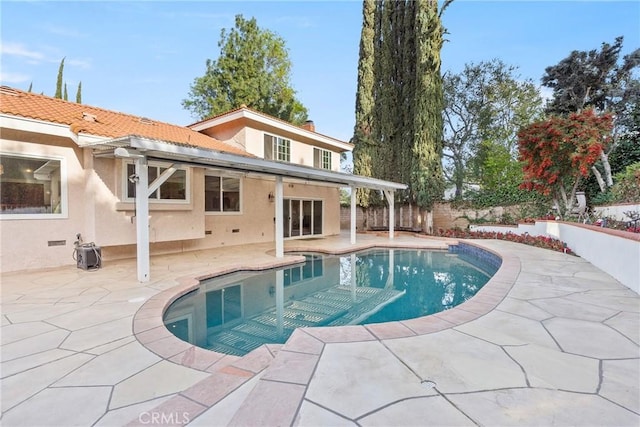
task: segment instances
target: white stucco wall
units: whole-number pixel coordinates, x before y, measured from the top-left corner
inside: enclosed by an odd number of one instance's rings
[[[600,206],[595,206],[593,209],[598,215],[604,217],[609,217],[621,221],[628,221],[631,219],[623,212],[635,211],[640,213],[640,204],[620,204],[622,205]]]
[[[578,255],[610,275],[635,292],[640,294],[640,240],[622,237],[614,230],[600,229],[594,226],[552,221],[538,221],[534,224],[521,224],[512,227],[494,226],[481,226],[473,225],[469,228],[473,230],[489,231],[505,233],[509,232],[520,235],[526,233],[534,236],[539,235],[551,237],[561,240]]]

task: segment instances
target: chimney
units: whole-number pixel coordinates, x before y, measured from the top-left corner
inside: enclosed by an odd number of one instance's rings
[[[307,120],[301,127],[306,130],[313,132],[315,132],[315,126],[313,121],[311,120]]]

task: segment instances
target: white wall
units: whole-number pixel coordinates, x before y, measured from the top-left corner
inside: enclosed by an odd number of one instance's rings
[[[551,221],[538,221],[534,224],[520,224],[516,227],[492,226],[471,226],[471,230],[498,232],[505,233],[509,232],[520,235],[526,233],[534,236],[539,235],[556,238],[566,243],[569,248],[581,257],[610,275],[635,292],[640,294],[640,240],[632,238],[621,237],[617,234],[623,233],[616,230],[601,229],[597,227],[571,223]]]
[[[622,205],[600,206],[595,206],[593,209],[599,216],[612,218],[621,221],[628,221],[631,219],[623,212],[635,211],[640,213],[640,204],[620,204]]]

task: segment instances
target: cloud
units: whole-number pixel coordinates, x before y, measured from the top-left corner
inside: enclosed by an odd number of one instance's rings
[[[31,77],[27,75],[20,73],[15,73],[7,72],[3,70],[0,70],[0,81],[4,83],[12,83],[12,84],[25,82],[31,79]]]
[[[5,55],[17,56],[21,57],[26,58],[33,61],[38,62],[45,60],[45,55],[40,52],[30,50],[20,43],[4,42],[0,46],[0,54]]]
[[[68,59],[70,60],[65,60],[65,64],[71,66],[77,67],[83,69],[87,69],[91,68],[91,61],[89,60],[75,59]]]
[[[46,31],[53,34],[67,37],[76,38],[86,37],[86,35],[72,28],[55,26],[53,25],[48,25],[43,27]]]

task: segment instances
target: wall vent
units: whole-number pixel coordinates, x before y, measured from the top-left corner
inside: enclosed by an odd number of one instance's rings
[[[49,247],[56,246],[66,246],[66,240],[51,240],[53,241],[48,241],[48,245]]]

